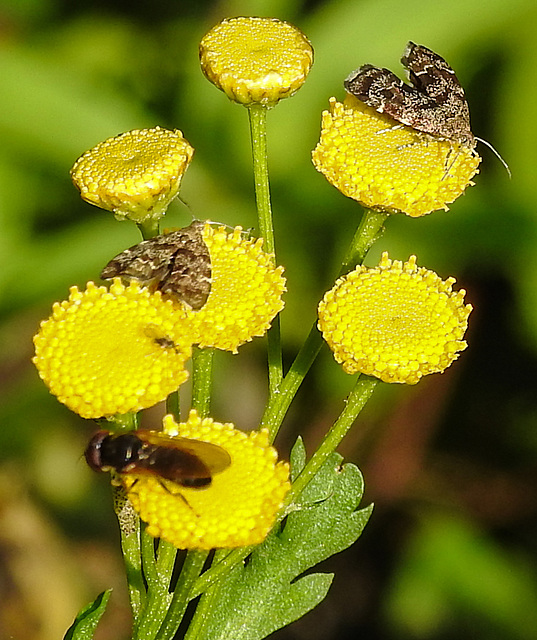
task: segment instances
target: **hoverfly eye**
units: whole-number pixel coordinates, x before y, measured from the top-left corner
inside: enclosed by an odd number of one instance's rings
[[[93,471],[103,471],[103,463],[101,453],[102,444],[111,436],[107,431],[99,431],[91,439],[84,453],[85,458],[88,465]]]

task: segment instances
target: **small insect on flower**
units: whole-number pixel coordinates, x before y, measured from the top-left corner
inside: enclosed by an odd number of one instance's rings
[[[152,475],[162,480],[167,480],[183,487],[200,488],[208,487],[211,483],[213,474],[223,471],[231,464],[231,458],[224,449],[212,443],[186,438],[169,437],[162,434],[143,431],[136,431],[115,435],[107,431],[99,431],[91,439],[85,451],[85,457],[88,464],[94,471],[104,472],[112,470],[119,474]]]
[[[363,102],[381,113],[385,113],[397,121],[418,131],[453,141],[471,149],[475,148],[476,140],[471,131],[469,110],[464,91],[453,70],[443,58],[426,47],[409,42],[401,61],[408,72],[411,85],[405,83],[389,70],[371,65],[364,65],[349,75],[344,83],[346,90]]]
[[[198,310],[205,305],[211,290],[211,261],[208,249],[202,234],[205,222],[194,221],[190,226],[167,234],[162,234],[141,242],[124,251],[111,260],[101,272],[101,279],[111,279],[118,276],[127,282],[134,281],[150,288],[159,290],[183,302],[193,309]]]
[[[160,337],[154,338],[154,343],[163,348],[164,349],[172,349],[176,350],[176,344],[171,339],[166,336],[162,336],[164,337]]]
[[[390,70],[367,64],[352,72],[344,81],[345,89],[367,105],[403,124],[412,128],[419,132],[450,141],[454,145],[458,144],[474,153],[478,141],[484,144],[493,151],[510,175],[510,169],[498,152],[488,141],[473,135],[471,128],[469,108],[464,91],[454,71],[442,57],[426,47],[409,41],[401,61],[407,72],[411,84],[404,83]]]

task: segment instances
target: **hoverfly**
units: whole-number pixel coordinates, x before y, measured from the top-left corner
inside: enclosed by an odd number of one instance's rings
[[[222,448],[212,443],[179,437],[174,438],[162,434],[139,430],[116,435],[106,431],[99,431],[91,439],[85,451],[85,457],[88,464],[94,471],[114,471],[119,474],[152,475],[161,480],[168,480],[182,487],[195,488],[209,487],[213,475],[226,469],[232,463],[229,454]]]

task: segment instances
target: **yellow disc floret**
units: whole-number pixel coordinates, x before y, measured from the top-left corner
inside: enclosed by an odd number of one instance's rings
[[[435,272],[416,266],[416,256],[411,256],[407,262],[392,261],[385,252],[377,268],[360,267],[338,280],[333,288],[326,293],[319,306],[319,328],[338,361],[349,374],[360,372],[379,378],[385,382],[416,384],[423,375],[444,371],[468,345],[463,339],[472,306],[464,303],[465,290],[453,292],[454,278],[443,281]]]
[[[151,406],[164,399],[188,378],[184,363],[191,355],[191,340],[186,319],[186,311],[169,300],[163,300],[160,292],[151,293],[134,282],[126,287],[116,278],[109,288],[89,282],[84,292],[73,286],[68,300],[54,304],[51,317],[42,322],[38,334],[34,337],[35,349],[34,364],[49,389],[59,400],[84,418],[97,418],[137,411]]]
[[[178,436],[216,444],[229,454],[231,461],[226,469],[213,475],[210,485],[200,488],[185,487],[154,475],[122,475],[129,499],[140,516],[147,524],[146,530],[151,536],[163,538],[178,548],[201,549],[240,547],[262,542],[274,524],[276,516],[290,487],[288,463],[277,462],[277,451],[269,445],[267,430],[245,433],[234,428],[232,424],[218,423],[209,418],[201,419],[193,409],[186,423],[177,424],[171,415],[164,417],[164,432],[170,436]]]
[[[275,267],[272,256],[262,250],[263,239],[251,240],[245,239],[240,226],[230,233],[223,227],[215,229],[206,223],[202,234],[210,254],[212,274],[211,291],[206,303],[199,311],[190,313],[195,343],[202,347],[214,347],[235,352],[239,346],[255,337],[264,335],[276,315],[283,307],[282,294],[286,290],[282,267]]]
[[[113,212],[119,220],[127,218],[139,223],[149,220],[157,220],[163,216],[170,202],[178,193],[182,177],[191,161],[194,151],[179,130],[168,130],[156,127],[151,129],[133,130],[106,140],[83,154],[76,162],[71,170],[71,176],[83,199],[92,204]]]
[[[239,17],[224,20],[211,29],[200,42],[200,61],[203,72],[209,80],[225,93],[232,100],[245,105],[258,104],[273,106],[281,99],[293,95],[304,83],[313,62],[313,50],[309,41],[301,31],[289,23],[275,19],[256,17]]]
[[[439,209],[444,209],[464,192],[467,186],[472,185],[471,179],[477,172],[481,158],[470,148],[452,141],[431,136],[401,125],[384,114],[379,113],[352,96],[348,96],[343,105],[331,97],[329,111],[323,111],[321,138],[312,155],[314,166],[326,177],[328,181],[345,195],[356,200],[366,208],[389,213],[404,213],[412,217],[419,217]]]

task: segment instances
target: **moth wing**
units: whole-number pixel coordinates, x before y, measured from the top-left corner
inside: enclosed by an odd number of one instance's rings
[[[122,252],[109,261],[100,274],[102,279],[110,279],[118,276],[128,281],[135,281],[147,286],[157,284],[165,278],[170,270],[171,262],[177,249],[177,244],[181,231],[157,236],[139,243]]]
[[[196,221],[181,231],[181,237],[177,244],[176,249],[170,261],[170,267],[167,276],[163,279],[159,288],[165,293],[173,295],[193,309],[198,310],[205,305],[211,290],[211,278],[212,274],[210,254],[202,235],[203,223]]]
[[[374,108],[381,113],[385,113],[399,122],[409,126],[414,126],[415,122],[408,114],[413,112],[417,107],[421,109],[435,108],[434,102],[425,95],[404,82],[388,69],[368,65],[364,65],[350,75],[344,82],[345,89],[366,104]]]
[[[434,100],[445,99],[450,95],[454,94],[460,99],[465,99],[464,91],[453,69],[442,57],[426,47],[409,42],[402,57],[401,62],[408,72],[409,80],[418,91]]]

